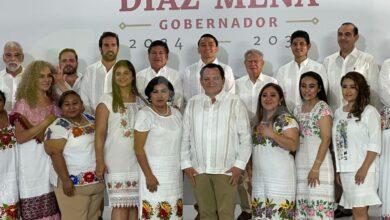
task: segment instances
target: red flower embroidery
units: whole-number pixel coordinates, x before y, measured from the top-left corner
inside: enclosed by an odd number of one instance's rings
[[[17,207],[14,205],[10,205],[7,207],[5,207],[5,211],[7,215],[8,216],[12,218],[10,219],[16,219],[17,215]]]
[[[74,137],[78,137],[82,135],[83,134],[83,130],[82,129],[78,127],[74,127],[72,130],[72,135],[73,133]]]
[[[86,182],[89,183],[93,182],[95,177],[94,173],[92,172],[86,172],[83,177]]]
[[[120,188],[121,188],[123,184],[121,183],[123,182],[117,182],[115,186],[115,188],[119,189]]]
[[[4,145],[8,145],[10,143],[11,139],[11,135],[7,134],[3,134],[2,136],[1,134],[1,141]]]

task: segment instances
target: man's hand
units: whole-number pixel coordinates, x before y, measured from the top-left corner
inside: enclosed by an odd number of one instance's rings
[[[189,168],[184,169],[184,172],[187,177],[190,181],[193,187],[195,187],[196,184],[195,179],[195,175],[198,175],[198,173],[193,167],[189,167]]]
[[[232,173],[232,175],[229,182],[233,186],[237,185],[238,181],[242,171],[241,169],[234,166],[227,171],[224,173]]]

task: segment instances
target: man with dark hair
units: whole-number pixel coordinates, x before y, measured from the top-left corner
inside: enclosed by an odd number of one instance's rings
[[[111,79],[112,81],[112,68],[116,62],[117,55],[119,51],[119,39],[116,33],[110,32],[104,32],[101,36],[99,40],[99,48],[101,55],[101,60],[87,67],[86,72],[83,77],[80,94],[86,108],[86,112],[94,114],[99,100],[103,93],[110,93],[112,90]]]
[[[137,73],[137,80],[136,82],[139,93],[146,99],[145,89],[150,80],[158,76],[163,76],[169,80],[173,86],[175,91],[175,95],[172,104],[179,108],[181,108],[183,104],[183,90],[182,81],[179,72],[171,68],[166,65],[168,60],[169,54],[169,49],[166,43],[160,40],[156,40],[151,43],[148,49],[148,58],[150,66],[142,70]]]
[[[225,79],[224,90],[234,94],[235,90],[234,75],[231,67],[219,62],[217,58],[218,49],[218,41],[213,35],[209,34],[205,34],[200,37],[198,44],[198,52],[200,55],[200,60],[197,62],[185,68],[185,71],[183,75],[183,81],[184,97],[187,102],[192,96],[205,92],[204,91],[199,81],[200,77],[199,73],[202,67],[209,63],[213,63],[218,64],[222,66],[225,72]]]
[[[351,71],[355,71],[361,73],[366,79],[370,86],[371,96],[371,103],[378,109],[380,109],[382,105],[379,98],[378,87],[378,82],[379,68],[375,61],[373,56],[357,49],[355,45],[359,38],[358,29],[353,23],[347,22],[340,26],[337,32],[337,39],[340,50],[324,59],[324,65],[327,71],[329,83],[329,92],[328,96],[329,104],[332,108],[334,110],[346,104],[342,97],[340,82],[342,76]]]
[[[0,72],[0,90],[4,92],[6,97],[5,109],[9,112],[11,111],[15,102],[15,97],[17,88],[20,82],[24,69],[22,65],[24,58],[23,48],[21,46],[18,42],[10,41],[5,44],[3,54],[3,60],[5,65],[5,69]]]
[[[82,74],[77,72],[78,66],[78,56],[75,50],[71,48],[64,48],[59,54],[59,61],[58,72],[54,75],[55,83],[55,90],[58,95],[60,95],[64,92],[70,90],[75,90],[79,95],[80,89]]]
[[[328,101],[333,111],[346,104],[346,102],[343,98],[340,82],[342,77],[347,73],[351,71],[355,71],[361,73],[366,79],[370,87],[371,97],[370,95],[371,102],[378,110],[382,105],[379,96],[378,80],[379,72],[379,68],[375,61],[373,56],[357,49],[355,45],[359,38],[358,28],[352,22],[346,22],[340,26],[337,32],[337,39],[340,50],[324,59],[324,65],[327,71],[329,86]],[[343,208],[342,206],[338,206],[335,212],[335,218],[352,215],[352,210]],[[335,197],[336,202],[339,202],[343,191],[342,186],[335,184]]]
[[[239,97],[224,90],[225,76],[221,65],[210,63],[204,66],[200,71],[200,83],[204,89],[204,93],[199,94],[189,99],[183,117],[183,134],[181,156],[181,167],[192,184],[199,207],[200,219],[234,219],[235,199],[237,191],[237,183],[241,173],[245,168],[251,153],[251,135],[249,121],[245,107]]]
[[[286,104],[290,111],[293,111],[295,107],[302,103],[299,90],[299,85],[300,77],[303,73],[311,71],[318,73],[321,77],[323,81],[324,85],[325,92],[327,92],[327,78],[326,71],[323,65],[313,60],[308,57],[308,52],[311,46],[309,35],[307,32],[300,30],[293,32],[290,39],[291,43],[291,50],[294,56],[294,60],[293,60],[279,68],[278,72],[275,76],[279,84],[283,88]]]

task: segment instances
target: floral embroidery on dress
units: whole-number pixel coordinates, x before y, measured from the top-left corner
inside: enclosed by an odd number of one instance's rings
[[[286,200],[279,204],[278,214],[279,214],[280,219],[294,219],[295,213],[295,203],[294,201],[290,201]]]
[[[69,177],[75,186],[80,186],[92,184],[99,182],[99,181],[96,176],[95,172],[91,172],[93,171],[89,172],[81,172],[80,174],[76,175],[70,175]]]
[[[135,181],[120,181],[108,182],[107,185],[108,189],[122,189],[135,188],[138,184],[138,182],[134,180]]]
[[[134,136],[134,115],[135,113],[128,107],[124,107],[126,108],[120,108],[119,112],[120,114],[120,126],[123,130],[123,136],[133,138]],[[131,115],[133,115],[133,117],[128,117]]]
[[[17,218],[18,210],[16,205],[14,205],[2,204],[0,207],[0,219],[7,220],[12,220]]]
[[[181,217],[183,216],[183,201],[182,199],[178,199],[176,203],[176,216]]]
[[[0,130],[0,150],[4,150],[9,149],[14,147],[16,142],[16,138],[14,132],[13,126],[9,125],[10,126],[4,127],[4,128]]]
[[[252,201],[252,214],[254,218],[261,218],[259,219],[267,218],[271,219],[277,212],[276,206],[276,202],[275,204],[271,198],[271,201],[268,197],[265,201],[261,201],[257,198],[254,198]]]
[[[172,214],[172,206],[166,201],[161,201],[163,202],[159,202],[156,208],[157,211],[158,209],[157,216],[160,220],[169,220]]]
[[[322,218],[326,217],[329,218],[333,218],[334,216],[334,203],[329,201],[322,200],[318,200],[314,201],[314,200],[309,201],[306,199],[299,199],[297,202],[297,206],[298,212],[301,216],[308,217],[314,217],[314,216]]]
[[[321,101],[313,108],[317,108],[313,112],[303,113],[301,112],[298,116],[299,123],[300,129],[300,136],[303,137],[308,136],[312,136],[316,135],[316,136],[320,137],[320,134],[319,121],[323,116],[332,115],[331,111],[325,102]]]
[[[340,120],[336,126],[336,136],[335,138],[336,142],[337,154],[338,160],[346,160],[348,159],[347,142],[347,131],[348,121],[346,120]]]
[[[282,134],[283,130],[283,128],[290,125],[294,123],[295,120],[293,116],[289,114],[282,114],[277,117],[273,125],[273,127],[274,131],[278,134]],[[272,146],[273,147],[277,147],[279,146],[274,140],[260,136],[258,132],[256,130],[254,133],[253,131],[252,140],[254,145],[257,146],[255,145],[267,146],[268,144]]]
[[[142,203],[142,219],[146,219],[147,220],[151,219],[154,214],[154,212],[153,208],[150,203],[150,202],[146,201],[148,200],[143,200]]]
[[[78,137],[82,135],[86,135],[89,134],[94,133],[95,128],[93,123],[88,125],[79,127],[73,127],[72,129],[72,133],[74,137]]]
[[[381,121],[381,126],[382,130],[386,130],[390,128],[390,107],[383,107],[385,108],[380,111]]]

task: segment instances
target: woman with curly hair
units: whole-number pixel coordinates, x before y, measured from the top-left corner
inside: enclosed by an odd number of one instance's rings
[[[295,152],[299,144],[299,137],[298,124],[292,114],[288,112],[282,90],[279,85],[272,83],[268,83],[261,90],[258,98],[257,117],[257,122],[254,128],[253,140],[252,159],[253,168],[252,177],[252,215],[253,219],[294,219],[295,213],[295,197],[296,185],[295,162],[291,152]]]
[[[96,110],[96,134],[95,139],[96,159],[97,165],[96,170],[96,174],[99,179],[105,179],[108,196],[109,204],[112,208],[111,220],[124,219],[136,220],[138,215],[137,208],[139,203],[138,196],[139,191],[138,170],[138,165],[134,150],[134,130],[135,116],[139,109],[143,107],[144,103],[138,94],[136,86],[136,73],[133,64],[126,60],[120,60],[113,66],[112,89],[112,94],[104,94]]]
[[[54,104],[55,99],[53,89],[53,74],[55,70],[50,63],[43,61],[33,61],[27,68],[23,75],[16,94],[16,102],[11,114],[11,121],[15,126],[15,134],[18,145],[18,161],[20,204],[22,218],[27,220],[32,219],[59,219],[60,217],[56,199],[52,188],[49,182],[49,171],[51,166],[50,157],[46,154],[42,143],[45,129],[60,115],[60,111]]]
[[[381,150],[381,131],[380,116],[375,107],[369,104],[370,100],[370,89],[364,76],[357,72],[350,72],[341,78],[341,84],[343,97],[347,104],[337,109],[335,112],[333,127],[332,131],[334,148],[336,163],[336,182],[344,187],[340,205],[348,209],[352,209],[354,219],[369,219],[368,214],[368,207],[372,205],[379,205],[381,202],[377,194],[377,190],[378,156]]]

